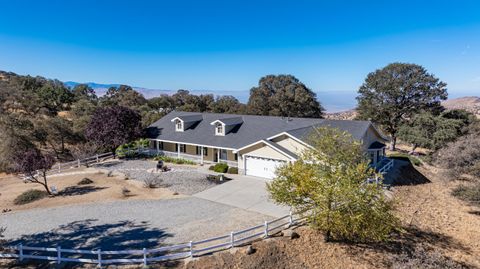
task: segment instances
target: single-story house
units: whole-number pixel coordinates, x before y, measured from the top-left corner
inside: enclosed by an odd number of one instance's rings
[[[356,139],[362,141],[366,151],[369,155],[373,166],[377,166],[385,155],[385,143],[388,139],[378,131],[370,121],[336,120],[331,120],[315,118],[297,118],[269,116],[222,114],[216,113],[200,113],[173,111],[148,127],[147,136],[150,141],[151,152],[193,160],[202,164],[225,162],[230,166],[237,167],[240,174],[250,175],[265,178],[273,178],[276,167],[284,163],[297,160],[301,152],[308,146],[307,139],[315,127],[327,126],[349,132]]]

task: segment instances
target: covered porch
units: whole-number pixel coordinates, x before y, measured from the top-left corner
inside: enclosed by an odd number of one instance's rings
[[[202,164],[226,163],[229,167],[238,167],[238,156],[233,149],[224,148],[202,145],[198,145],[158,140],[150,139],[150,152],[154,154],[162,155],[176,158],[180,158],[190,160]]]
[[[367,150],[369,158],[371,162],[371,166],[375,168],[378,172],[383,173],[385,173],[389,171],[393,165],[393,160],[386,157],[386,145],[377,141],[371,144]]]

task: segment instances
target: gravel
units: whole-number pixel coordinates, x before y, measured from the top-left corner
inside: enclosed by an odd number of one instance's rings
[[[6,227],[5,236],[9,244],[15,245],[21,242],[25,245],[34,246],[54,246],[58,244],[65,248],[80,248],[87,249],[100,248],[104,250],[115,249],[132,249],[153,248],[168,244],[175,244],[187,242],[191,240],[199,240],[221,235],[228,234],[232,231],[239,230],[260,224],[272,218],[261,214],[193,197],[164,200],[138,200],[89,204],[40,209],[0,214],[0,227]]]
[[[143,182],[151,177],[155,178],[159,186],[168,188],[181,194],[191,195],[203,191],[216,185],[216,184],[210,181],[206,180],[206,174],[195,167],[182,165],[175,165],[167,163],[166,165],[173,170],[166,172],[151,173],[155,171],[156,163],[157,162],[145,160],[130,160],[126,161],[114,161],[96,166],[102,168],[112,171],[118,171],[126,175],[131,179],[137,180]]]

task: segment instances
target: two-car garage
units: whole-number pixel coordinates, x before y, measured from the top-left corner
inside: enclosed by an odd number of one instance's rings
[[[275,172],[277,168],[285,163],[285,161],[267,158],[252,156],[245,156],[245,174],[247,175],[271,179],[275,177]]]

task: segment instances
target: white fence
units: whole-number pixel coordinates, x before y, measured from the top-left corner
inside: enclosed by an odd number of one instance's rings
[[[26,259],[39,260],[54,261],[58,264],[65,262],[91,263],[96,264],[100,267],[105,264],[134,263],[143,263],[145,266],[153,262],[173,260],[198,256],[242,245],[257,239],[265,238],[282,230],[292,225],[300,219],[294,219],[294,215],[291,212],[289,215],[270,221],[266,221],[262,224],[221,236],[198,241],[191,241],[188,243],[162,247],[154,249],[130,250],[108,251],[104,251],[100,249],[92,250],[62,249],[61,246],[53,247],[31,247],[20,244],[15,247],[8,247],[4,250],[10,250],[10,253],[0,253],[0,258],[17,258],[20,262]]]
[[[388,172],[393,166],[394,164],[394,160],[392,159],[390,159],[384,166],[379,169],[379,173],[384,174]]]

